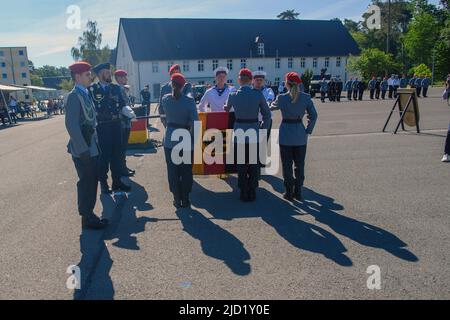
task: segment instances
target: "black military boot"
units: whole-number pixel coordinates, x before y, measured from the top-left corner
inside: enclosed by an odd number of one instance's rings
[[[98,230],[106,228],[108,224],[107,220],[103,220],[99,218],[96,215],[92,214],[88,214],[90,215],[86,215],[82,216],[82,227],[88,229]]]
[[[283,196],[284,199],[289,201],[293,201],[294,199],[294,191],[292,187],[293,186],[286,186],[286,190],[284,195]]]
[[[173,206],[178,209],[182,208],[181,207],[181,198],[180,196],[176,191],[173,195]]]
[[[115,192],[129,192],[131,191],[131,187],[125,184],[120,181],[118,182],[113,182],[112,189]]]
[[[109,186],[107,182],[108,181],[100,181],[101,191],[104,194],[111,194],[112,192],[112,191]]]
[[[296,185],[294,189],[294,193],[293,195],[295,199],[299,201],[303,201],[302,192],[302,186]]]
[[[189,193],[185,194],[184,194],[181,199],[181,207],[184,208],[190,208],[191,206],[190,198],[189,197]]]

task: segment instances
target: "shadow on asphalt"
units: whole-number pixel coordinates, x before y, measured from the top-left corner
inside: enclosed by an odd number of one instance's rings
[[[185,232],[195,239],[199,240],[204,254],[213,258],[223,261],[230,270],[237,275],[244,276],[251,273],[251,265],[246,261],[250,260],[250,254],[245,248],[242,242],[229,232],[211,221],[211,220],[205,217],[199,212],[193,209],[180,209],[176,212],[182,224]]]
[[[303,196],[305,200],[301,203],[297,202],[298,207],[321,223],[329,226],[333,231],[354,241],[362,245],[369,247],[382,249],[395,256],[406,261],[416,262],[420,259],[407,249],[407,244],[393,234],[383,229],[355,219],[341,215],[337,211],[345,210],[343,206],[335,202],[333,198],[324,195],[307,188],[303,188]],[[267,176],[262,178],[273,187],[275,191],[280,193],[284,192],[283,180],[277,177],[271,176]]]
[[[82,230],[80,237],[80,245],[81,259],[78,265],[81,271],[81,289],[74,292],[74,300],[90,299],[91,300],[110,300],[114,299],[115,292],[110,273],[113,262],[108,249],[104,241],[113,240],[112,246],[128,250],[140,250],[136,235],[145,231],[145,227],[148,222],[156,222],[156,220],[145,217],[141,217],[137,218],[136,213],[137,210],[142,212],[154,210],[152,206],[148,201],[148,195],[144,187],[130,180],[127,182],[132,188],[132,192],[128,196],[122,195],[108,196],[103,194],[100,198],[104,209],[102,216],[109,219],[110,223],[109,227],[103,231]]]
[[[274,194],[264,189],[258,189],[258,201],[254,203],[243,203],[238,200],[239,196],[237,190],[237,179],[232,176],[224,180],[233,188],[234,192],[219,193],[208,190],[197,183],[194,184],[193,192],[191,197],[193,205],[198,208],[202,208],[208,211],[215,219],[228,220],[259,217],[269,225],[283,238],[296,248],[320,254],[338,264],[344,266],[352,266],[352,261],[344,254],[347,250],[339,239],[329,232],[317,226],[301,221],[293,216],[303,215],[299,208],[281,199]]]

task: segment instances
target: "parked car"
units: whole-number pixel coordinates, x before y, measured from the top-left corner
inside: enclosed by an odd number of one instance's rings
[[[330,81],[332,76],[330,75],[332,74],[326,74],[324,75],[314,75],[311,80],[310,89],[310,93],[311,97],[315,98],[316,93],[320,93],[320,83],[322,80],[324,76],[327,81]]]

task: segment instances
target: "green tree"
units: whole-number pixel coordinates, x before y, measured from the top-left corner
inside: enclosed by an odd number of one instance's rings
[[[297,20],[300,13],[296,12],[293,8],[292,10],[288,10],[284,11],[276,17],[282,20]]]
[[[428,66],[424,64],[420,64],[412,68],[411,67],[410,74],[415,74],[421,77],[430,77],[432,76],[432,72]]]
[[[36,86],[44,86],[44,84],[42,78],[40,76],[33,73],[30,73],[30,75],[31,85]]]
[[[435,80],[443,80],[450,71],[450,20],[446,25],[441,31],[440,37],[435,46],[433,52],[435,64]]]
[[[62,90],[69,91],[70,91],[74,88],[74,84],[72,80],[68,80],[64,79],[65,80],[62,80],[59,86]]]
[[[313,75],[313,71],[308,69],[301,75],[301,78],[306,92],[309,93],[310,89],[310,85]]]
[[[81,60],[89,62],[90,64],[94,66],[100,63],[108,62],[110,60],[111,50],[108,46],[102,46],[102,34],[98,28],[97,22],[89,20],[86,26],[86,30],[84,31],[82,36],[78,40],[78,46],[71,49],[72,57],[77,61]]]
[[[430,13],[424,12],[418,13],[410,24],[409,29],[404,38],[404,42],[408,55],[414,64],[424,63],[430,65],[432,60],[432,51],[439,37],[439,29],[434,17]]]
[[[367,49],[364,49],[359,57],[350,57],[348,64],[347,69],[352,72],[357,72],[361,74],[364,79],[368,79],[373,75],[379,76],[383,74],[387,74],[400,71],[400,66],[394,60],[392,55],[375,48],[371,48]]]

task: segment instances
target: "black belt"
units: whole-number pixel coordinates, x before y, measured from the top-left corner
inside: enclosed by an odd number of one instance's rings
[[[122,120],[119,118],[112,118],[114,119],[106,120],[99,120],[98,123],[100,125],[107,124],[111,124],[118,123]]]
[[[167,126],[175,129],[183,129],[190,130],[191,128],[192,127],[188,125],[184,125],[172,123],[168,123]]]
[[[238,123],[248,124],[259,123],[259,120],[257,119],[236,119],[235,122]]]
[[[301,119],[283,119],[282,122],[286,124],[298,124],[303,123],[303,120]]]

